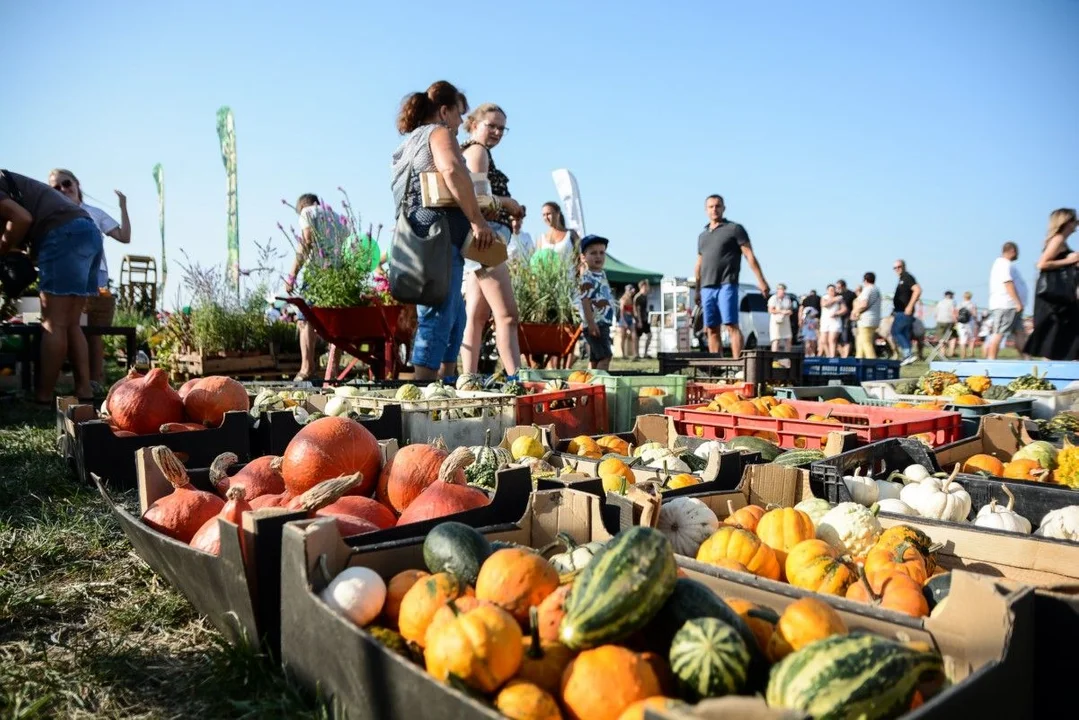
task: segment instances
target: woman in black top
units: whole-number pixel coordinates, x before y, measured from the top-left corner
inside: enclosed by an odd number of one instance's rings
[[[1034,357],[1043,357],[1053,360],[1079,360],[1079,302],[1077,298],[1075,285],[1079,263],[1079,252],[1072,251],[1067,244],[1068,237],[1075,232],[1077,225],[1076,209],[1057,209],[1051,213],[1046,241],[1036,266],[1042,274],[1063,272],[1072,288],[1069,301],[1055,303],[1036,296],[1034,307],[1034,328],[1024,348],[1024,353]]]

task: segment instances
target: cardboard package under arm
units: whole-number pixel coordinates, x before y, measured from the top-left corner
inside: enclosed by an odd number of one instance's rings
[[[386,649],[365,631],[331,609],[317,596],[333,576],[349,565],[371,567],[386,579],[403,570],[423,568],[422,539],[352,549],[342,543],[332,522],[319,520],[290,523],[284,530],[282,580],[282,659],[286,670],[310,688],[318,687],[331,701],[336,718],[376,717],[385,720],[500,718],[491,707],[432,679],[421,667]],[[851,630],[867,630],[890,638],[927,641],[951,659],[945,662],[955,683],[906,718],[992,717],[1031,718],[1032,668],[1032,594],[1028,588],[1001,589],[990,579],[959,572],[953,580],[951,601],[935,617],[922,621],[882,613],[864,605],[842,604],[836,608]],[[583,542],[604,537],[600,498],[572,490],[536,491],[526,514],[516,525],[485,528],[487,537],[537,547],[545,546],[560,530]],[[688,576],[705,584],[722,597],[739,597],[781,611],[799,596],[764,588],[682,567]],[[738,710],[747,699],[727,701],[724,714],[705,717],[742,718]],[[769,720],[788,717],[775,709],[759,708]]]
[[[113,500],[101,482],[95,477],[99,490],[138,555],[175,588],[231,642],[248,642],[258,644],[276,657],[280,643],[280,602],[281,532],[286,523],[309,518],[305,513],[280,509],[265,509],[244,514],[243,545],[239,542],[240,528],[221,518],[221,548],[218,556],[199,551],[154,530]],[[488,505],[447,517],[399,526],[347,538],[343,541],[353,547],[412,538],[423,538],[432,527],[445,520],[453,520],[477,527],[512,522],[521,517],[529,503],[531,480],[527,469],[513,468],[499,472],[497,489]],[[171,492],[172,488],[145,450],[140,450],[138,460],[140,471],[139,493],[140,515],[156,500]],[[206,470],[189,471],[191,482],[200,489],[213,491]],[[397,451],[396,440],[382,441],[383,464]]]

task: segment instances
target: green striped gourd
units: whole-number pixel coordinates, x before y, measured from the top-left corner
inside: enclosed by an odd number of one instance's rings
[[[661,532],[652,528],[637,526],[620,532],[598,552],[577,577],[565,603],[565,614],[560,626],[560,641],[571,649],[584,649],[623,639],[648,623],[671,595],[678,574],[673,548],[668,538]]]
[[[729,448],[735,450],[740,450],[748,452],[756,452],[761,454],[762,460],[766,463],[774,461],[783,451],[776,445],[762,438],[747,436],[739,436],[732,439],[727,443]]]
[[[899,717],[908,710],[917,686],[929,675],[943,673],[943,661],[938,653],[920,651],[876,635],[858,633],[834,636],[815,642],[788,656],[773,667],[766,694],[767,705],[806,712],[817,720],[860,718],[871,720]]]
[[[777,457],[772,461],[774,464],[786,467],[801,467],[824,459],[824,454],[821,450],[799,449],[786,451]]]
[[[745,688],[750,660],[750,655],[745,643],[734,629],[716,618],[706,617],[688,621],[676,634],[669,652],[670,667],[685,697],[691,701],[740,693]]]
[[[706,469],[707,465],[707,457],[700,457],[689,451],[680,451],[676,457],[683,462],[689,467],[691,472],[700,472]]]

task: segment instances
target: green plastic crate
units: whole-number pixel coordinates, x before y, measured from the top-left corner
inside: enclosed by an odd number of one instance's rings
[[[638,415],[649,414],[660,414],[668,407],[686,405],[686,388],[687,376],[679,374],[665,375],[637,376],[622,377],[597,375],[593,380],[593,384],[605,384],[608,404],[608,418],[612,432],[627,432],[632,430]],[[646,387],[656,387],[664,390],[666,394],[662,396],[643,398],[639,397],[640,390]]]

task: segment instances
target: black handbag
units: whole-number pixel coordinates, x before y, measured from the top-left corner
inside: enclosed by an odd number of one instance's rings
[[[1070,305],[1079,302],[1077,298],[1077,287],[1079,287],[1079,274],[1075,265],[1045,271],[1039,274],[1036,285],[1036,297],[1053,305]]]
[[[38,274],[34,261],[29,255],[20,251],[14,251],[0,255],[0,294],[8,298],[17,298],[22,296],[23,292],[37,280]],[[6,170],[0,170],[0,187],[13,201],[22,206],[23,195]]]
[[[445,300],[449,293],[454,248],[448,223],[444,216],[431,225],[426,236],[415,233],[407,217],[407,199],[414,171],[412,167],[413,158],[410,162],[405,193],[399,206],[389,256],[389,283],[391,296],[400,303],[430,306],[438,306]]]

